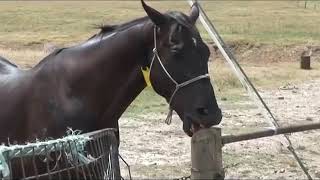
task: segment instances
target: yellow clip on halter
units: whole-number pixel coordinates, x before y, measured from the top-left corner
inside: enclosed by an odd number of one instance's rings
[[[143,74],[144,79],[148,87],[152,87],[152,85],[150,79],[150,71],[149,67],[145,67],[145,68],[144,70],[141,66],[141,70]]]

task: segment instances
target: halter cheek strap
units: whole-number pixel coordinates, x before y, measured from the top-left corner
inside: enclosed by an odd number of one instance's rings
[[[162,62],[157,50],[157,39],[156,34],[157,28],[155,25],[154,30],[154,42],[153,57],[150,66],[150,68],[146,67],[145,68],[141,68],[142,74],[143,72],[144,79],[147,85],[148,86],[152,87],[152,85],[150,79],[150,73],[155,59],[157,59],[163,70],[169,78],[175,85],[175,89],[170,98],[169,103],[168,101],[169,106],[169,110],[165,123],[169,125],[170,124],[172,119],[173,109],[171,108],[171,104],[175,95],[179,89],[188,85],[195,82],[205,78],[210,78],[209,74],[200,75],[196,77],[179,84],[170,74],[165,67]]]

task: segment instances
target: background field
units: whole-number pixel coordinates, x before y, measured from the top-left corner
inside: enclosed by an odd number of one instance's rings
[[[54,2],[38,1],[22,1],[7,2],[0,1],[0,40],[1,44],[5,44],[9,43],[13,46],[26,46],[28,47],[46,42],[52,42],[60,44],[68,44],[72,42],[78,42],[85,39],[95,32],[94,25],[99,25],[103,23],[118,23],[146,15],[142,9],[139,1],[69,1],[65,2],[61,1]],[[319,30],[320,18],[320,3],[316,1],[308,2],[308,8],[305,10],[303,1],[204,1],[203,5],[211,19],[216,23],[217,27],[223,36],[228,41],[232,41],[239,40],[254,43],[288,44],[299,43],[315,43],[320,41],[320,34]],[[189,7],[185,1],[157,1],[149,3],[161,11],[172,10],[179,10],[188,13]]]
[[[304,9],[304,1],[203,1],[203,6],[223,38],[231,47],[236,56],[250,78],[267,100],[278,117],[282,118],[282,124],[288,124],[295,123],[297,119],[303,123],[308,115],[317,121],[320,110],[312,101],[320,97],[319,93],[314,90],[320,83],[309,83],[320,78],[320,1],[308,1],[308,7]],[[50,52],[51,48],[73,45],[84,41],[98,31],[95,27],[104,23],[111,24],[121,23],[145,15],[139,1],[5,1],[0,1],[0,55],[8,58],[24,69],[30,68]],[[189,139],[183,133],[181,129],[181,123],[176,116],[173,125],[169,127],[165,126],[163,122],[168,105],[148,87],[132,104],[121,119],[122,152],[132,166],[135,177],[177,177],[183,175],[188,175],[190,162],[189,151]],[[249,98],[242,87],[208,37],[199,24],[202,35],[210,47],[212,55],[209,62],[210,72],[219,104],[224,112],[224,132],[229,133],[252,130],[257,127],[267,126],[259,111]],[[231,146],[224,150],[225,156],[225,164],[229,174],[247,178],[278,177],[280,170],[288,168],[280,177],[303,177],[292,160],[288,160],[286,152],[276,143],[271,144],[266,140],[251,144]],[[189,12],[189,5],[183,1],[153,1],[148,3],[160,11],[175,10]],[[307,49],[312,49],[312,71],[299,70],[299,59],[302,52]],[[314,138],[310,135],[303,146],[312,147],[318,152],[319,147],[312,145]],[[287,88],[298,93],[292,94],[281,94],[279,89]],[[282,104],[277,101],[278,96],[286,96]],[[251,146],[260,150],[260,154],[250,149]],[[269,146],[276,149],[270,152],[265,148]],[[274,158],[274,153],[283,154],[278,158]],[[313,166],[317,167],[320,161],[314,161]],[[304,107],[299,109],[291,109],[295,106]],[[263,164],[257,164],[259,158]],[[311,171],[315,176],[318,171]],[[275,172],[273,177],[269,172]],[[309,97],[310,92],[315,96]],[[318,158],[318,154],[311,154]],[[264,162],[270,162],[269,166]]]
[[[259,86],[277,87],[286,80],[294,81],[317,76],[317,72],[298,72],[298,62],[301,52],[308,47],[313,48],[315,62],[319,61],[320,46],[318,47],[320,40],[320,2],[310,0],[304,9],[304,1],[203,1],[202,4],[224,39],[228,42],[253,81]],[[22,1],[0,1],[0,51],[2,55],[16,62],[24,68],[30,68],[48,54],[48,47],[54,47],[67,46],[84,41],[98,31],[95,27],[102,24],[118,24],[145,15],[139,1]],[[213,76],[219,89],[223,91],[241,87],[238,81],[224,64],[219,55],[212,50],[214,64],[210,64]],[[162,11],[177,10],[189,13],[189,5],[184,1],[153,1],[148,3]],[[203,38],[209,43],[211,42],[201,25],[199,25]],[[263,78],[267,72],[266,67],[273,68],[272,73],[268,73],[268,78]],[[313,67],[317,69],[319,64],[315,63]]]

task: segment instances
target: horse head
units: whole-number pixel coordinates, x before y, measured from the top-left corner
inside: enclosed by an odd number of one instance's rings
[[[161,13],[149,6],[142,0],[141,0],[143,8],[154,25],[154,48],[151,54],[149,62],[150,72],[150,80],[153,88],[156,92],[167,100],[171,109],[176,111],[183,123],[183,129],[187,135],[192,136],[192,134],[201,128],[208,128],[221,122],[222,114],[216,101],[214,91],[208,73],[208,61],[210,54],[209,48],[203,41],[195,24],[199,16],[199,10],[196,4],[192,7],[190,15],[186,15],[180,12],[173,12]]]

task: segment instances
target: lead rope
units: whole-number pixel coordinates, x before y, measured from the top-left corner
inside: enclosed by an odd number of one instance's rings
[[[153,63],[155,58],[157,58],[162,68],[166,74],[175,85],[175,89],[173,93],[170,98],[169,103],[168,101],[169,107],[169,111],[166,119],[165,122],[168,125],[170,125],[172,121],[173,110],[171,106],[171,104],[175,94],[176,94],[179,89],[192,83],[197,81],[201,79],[208,78],[208,79],[210,78],[209,74],[207,74],[201,75],[184,82],[179,84],[178,82],[173,79],[173,78],[164,66],[158,53],[157,48],[157,42],[156,33],[157,29],[155,25],[154,30],[154,46],[153,51],[154,55],[151,62],[150,67],[150,73],[153,65]]]
[[[172,121],[173,109],[172,110],[171,106],[169,106],[169,111],[167,116],[165,122],[167,125],[170,125]]]

